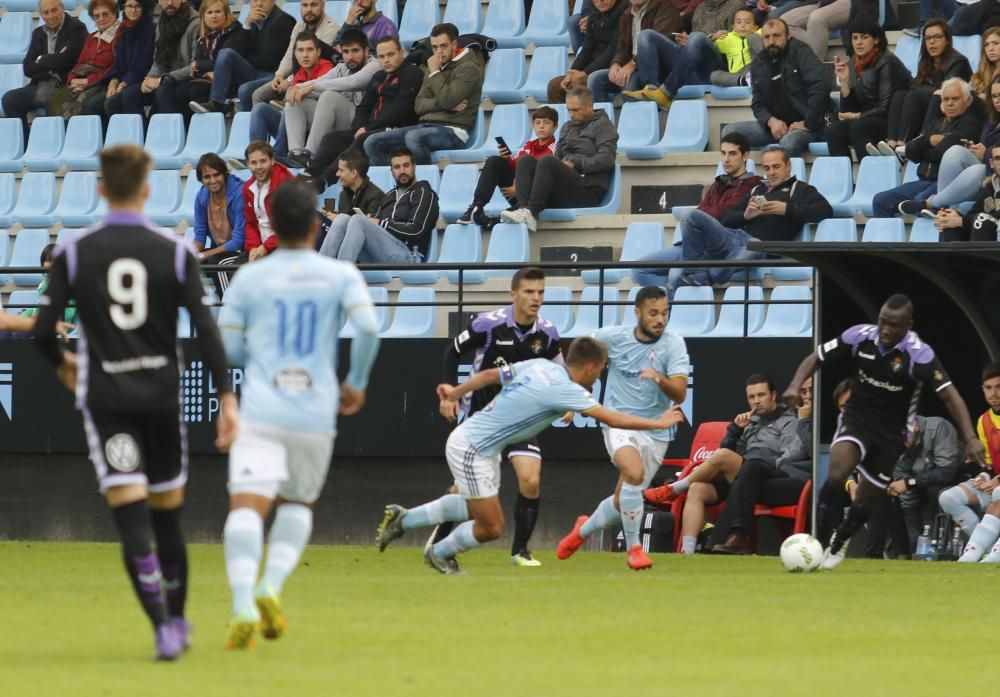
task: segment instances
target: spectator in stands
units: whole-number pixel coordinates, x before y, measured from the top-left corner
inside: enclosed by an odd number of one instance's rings
[[[543,155],[539,158],[523,157],[518,160],[515,173],[515,191],[519,208],[513,211],[505,210],[500,214],[504,222],[523,223],[532,231],[537,230],[537,219],[543,209],[554,207],[593,207],[605,197],[613,175],[617,150],[618,132],[604,110],[593,110],[594,97],[586,87],[576,87],[569,92],[566,103],[570,120],[562,126],[554,155]]]
[[[417,164],[430,164],[431,151],[461,148],[465,145],[478,114],[484,77],[484,64],[478,53],[470,48],[458,48],[458,29],[451,22],[435,25],[431,32],[431,55],[427,60],[426,76],[415,101],[415,111],[419,119],[419,123],[371,135],[363,145],[373,165],[384,165],[388,163],[388,153],[404,145],[413,153]]]
[[[940,233],[940,241],[999,241],[998,227],[1000,223],[1000,143],[994,143],[989,149],[991,161],[991,176],[983,182],[972,208],[964,215],[952,208],[941,208],[935,216],[935,224]]]
[[[485,207],[492,198],[498,186],[510,205],[510,210],[516,210],[517,204],[515,181],[517,162],[523,157],[539,158],[556,153],[555,131],[558,125],[558,113],[550,107],[544,106],[535,110],[532,115],[532,126],[536,138],[526,142],[515,157],[505,145],[500,146],[499,155],[487,158],[481,170],[471,205],[456,222],[460,224],[474,224],[484,228],[491,228],[499,221],[486,216]]]
[[[373,77],[361,102],[355,112],[353,121],[349,129],[330,132],[323,136],[318,151],[312,155],[306,167],[306,174],[320,193],[338,179],[338,161],[341,154],[349,148],[363,149],[363,143],[370,135],[394,128],[411,125],[417,122],[414,103],[424,78],[423,71],[415,64],[404,61],[405,55],[397,37],[382,37],[376,47],[377,59],[381,68]]]
[[[293,174],[282,164],[275,162],[273,148],[266,141],[252,141],[246,148],[245,156],[253,176],[241,186],[244,203],[245,237],[244,249],[248,252],[248,261],[253,262],[274,250],[278,244],[270,222],[272,195],[280,186],[294,178]]]
[[[679,89],[686,84],[703,84],[709,82],[711,72],[727,69],[727,62],[713,42],[726,36],[730,27],[735,23],[736,12],[744,11],[740,25],[754,26],[746,33],[751,34],[756,28],[753,15],[740,0],[704,0],[695,9],[692,18],[693,33],[680,32],[673,36],[673,40],[653,30],[643,30],[638,34],[636,58],[640,89],[623,91],[622,95],[627,99],[655,101],[662,109],[667,109]]]
[[[227,104],[227,100],[239,90],[241,102],[249,102],[253,89],[243,87],[248,83],[269,77],[274,74],[288,45],[295,22],[294,18],[275,5],[275,0],[251,0],[249,13],[245,19],[242,32],[237,32],[237,39],[219,51],[215,62],[209,100],[205,102],[192,101],[189,106],[192,111],[197,113],[220,112],[228,115],[232,110]]]
[[[371,216],[360,213],[349,215],[343,212],[334,220],[320,250],[322,254],[354,263],[391,263],[406,264],[417,263],[427,256],[431,233],[436,225],[439,213],[438,198],[428,182],[416,180],[414,156],[407,148],[401,147],[391,152],[389,158],[396,187],[384,194],[377,215]]]
[[[295,38],[302,32],[314,33],[325,46],[332,46],[338,31],[338,24],[325,14],[325,4],[323,0],[300,0],[299,7],[302,19],[294,25],[286,51],[271,79],[265,78],[248,82],[241,86],[239,92],[241,111],[248,111],[258,103],[267,103],[281,98],[289,86],[296,69],[294,62]],[[251,95],[250,99],[245,98],[247,94]]]
[[[587,85],[597,102],[612,101],[616,95],[625,90],[637,90],[644,86],[637,71],[637,65],[639,50],[639,38],[644,30],[653,30],[652,36],[656,34],[666,37],[682,32],[684,28],[684,22],[674,5],[664,0],[629,0],[629,12],[624,12],[620,21],[617,46],[609,68],[596,70],[588,76]]]
[[[43,249],[40,255],[40,266],[48,270],[52,266],[54,253],[57,245],[53,243],[49,243]],[[64,311],[63,316],[63,321],[71,326],[75,323],[77,309],[75,300],[71,300]],[[37,296],[41,297],[47,294],[49,282],[48,273],[46,273],[37,287]],[[37,316],[39,308],[35,307],[21,310],[20,315],[25,317],[32,318]],[[68,329],[72,331],[72,326]]]
[[[954,14],[957,5],[965,5],[975,3],[976,0],[960,0],[956,4],[956,0],[920,0],[919,5],[919,24],[915,27],[904,27],[902,31],[904,35],[914,38],[920,38],[925,23],[937,16],[939,16],[946,20],[950,20]]]
[[[949,24],[951,32],[957,36],[972,36],[977,35],[989,28],[1000,25],[1000,2],[996,0],[980,0],[956,8]]]
[[[146,114],[145,107],[155,104],[156,94],[163,84],[165,78],[176,79],[189,72],[197,43],[201,24],[198,13],[183,0],[159,0],[161,10],[156,29],[155,50],[152,67],[140,82],[127,83],[126,87],[112,95],[105,103],[105,113],[108,118],[117,113],[139,114],[145,118]]]
[[[569,9],[570,15],[568,21],[568,27],[571,43],[571,49],[574,54],[578,54],[585,40],[585,35],[589,29],[590,16],[595,6],[592,0],[583,0],[579,8],[579,12],[574,13],[576,9],[576,5],[575,0],[569,0]]]
[[[225,163],[217,153],[205,153],[195,166],[195,175],[202,186],[196,197],[194,209],[194,247],[204,263],[219,264],[238,257],[243,253],[245,241],[245,205],[243,197],[243,180],[229,173]],[[226,284],[217,290],[224,291]]]
[[[835,59],[835,72],[840,84],[840,108],[837,120],[828,126],[825,133],[830,155],[851,157],[851,146],[858,161],[867,155],[866,145],[881,141],[887,133],[889,108],[894,95],[910,88],[912,81],[909,71],[896,56],[889,51],[884,30],[880,27],[861,24],[851,29],[851,42],[854,54],[852,65],[838,55]]]
[[[368,39],[364,32],[356,29],[349,29],[341,34],[340,52],[343,60],[329,71],[301,82],[297,81],[286,91],[283,118],[288,145],[289,161],[296,167],[305,167],[312,153],[318,152],[323,136],[331,131],[347,129],[351,126],[357,106],[363,99],[368,86],[380,68],[379,63],[369,54]]]
[[[386,37],[398,38],[398,29],[391,19],[387,17],[377,10],[375,0],[354,0],[349,9],[343,25],[337,35],[334,44],[342,44],[345,32],[351,29],[361,30],[367,37],[369,45],[376,45],[379,40]]]
[[[776,0],[773,4],[768,2],[768,0],[757,0],[754,6],[759,24],[769,19],[779,18],[787,12],[807,4],[812,4],[807,0]]]
[[[764,150],[761,161],[766,181],[750,190],[745,199],[728,211],[718,220],[699,210],[692,211],[686,218],[682,246],[682,260],[719,259],[744,260],[763,259],[766,254],[746,250],[750,240],[777,241],[790,241],[799,237],[803,225],[818,222],[834,215],[829,202],[812,186],[795,178],[791,173],[791,164],[788,151],[776,146]],[[700,286],[704,277],[689,270],[674,269],[670,272],[667,290],[672,293],[680,283],[692,282]],[[719,267],[708,270],[709,281],[714,284],[725,284],[738,268]]]
[[[723,173],[718,175],[707,189],[696,209],[717,220],[730,210],[744,201],[751,190],[763,182],[761,178],[746,171],[751,146],[741,133],[733,133],[723,137],[720,148]],[[640,286],[652,285],[666,287],[670,269],[643,268],[632,270],[632,278]],[[682,258],[682,244],[678,241],[671,247],[642,257],[642,262],[661,262],[668,263]],[[705,284],[710,282],[707,270],[695,270],[689,280]],[[684,223],[687,216],[675,210],[674,215],[678,217],[678,223]]]
[[[983,42],[979,64],[977,70],[969,80],[975,95],[985,103],[989,101],[989,87],[1000,74],[1000,25],[986,30],[983,35]]]
[[[83,112],[90,113],[99,113],[105,90],[101,82],[112,68],[116,49],[121,33],[121,24],[116,0],[91,0],[87,11],[96,26],[96,30],[88,35],[76,63],[67,75],[66,82],[53,90],[48,99],[47,112],[50,116],[60,115],[68,119]]]
[[[46,106],[52,93],[65,82],[69,72],[76,63],[87,38],[87,29],[81,21],[66,14],[62,0],[40,0],[38,10],[43,22],[32,33],[27,53],[22,61],[23,71],[29,82],[26,86],[9,90],[3,94],[0,103],[7,118],[20,118],[24,131],[24,140],[28,139],[28,128],[27,115],[37,108]]]
[[[101,115],[106,120],[106,112],[108,104],[119,95],[130,85],[139,85],[152,67],[156,40],[156,29],[153,17],[153,0],[126,0],[122,5],[123,17],[122,22],[123,30],[115,51],[113,65],[102,81],[103,94],[100,99],[93,99],[84,109],[84,113]]]
[[[808,44],[819,61],[825,61],[830,32],[839,30],[847,26],[850,18],[852,0],[819,0],[818,3],[803,5],[783,13],[781,18],[786,22],[793,37]]]
[[[905,159],[918,163],[916,180],[876,194],[873,200],[874,217],[892,217],[898,214],[917,215],[926,207],[926,199],[936,192],[939,166],[943,156],[950,147],[961,144],[963,140],[973,141],[981,131],[983,121],[971,108],[974,99],[969,84],[958,78],[946,80],[941,89],[941,115],[933,121],[928,121],[920,135],[905,144]]]
[[[549,103],[564,103],[567,91],[576,86],[586,86],[589,75],[598,70],[608,69],[616,50],[621,18],[629,4],[626,0],[594,0],[590,10],[580,21],[586,23],[586,31],[582,39],[582,45],[576,53],[576,57],[565,75],[553,77],[548,83],[547,94]]]
[[[754,147],[777,142],[784,150],[793,155],[799,154],[811,143],[822,137],[832,106],[829,85],[821,63],[803,42],[789,36],[787,25],[780,18],[766,21],[763,27],[763,50],[751,63],[752,110],[756,120],[731,124],[724,129],[723,135],[735,132],[741,132]]]
[[[880,141],[875,148],[868,148],[869,154],[893,155],[908,141],[917,135],[927,120],[935,120],[936,114],[929,114],[932,98],[946,80],[953,78],[969,80],[972,74],[971,66],[965,57],[953,48],[952,36],[946,21],[934,18],[925,25],[918,66],[918,71],[912,90],[895,94],[890,105],[888,135],[885,141]]]
[[[715,45],[726,63],[726,69],[712,71],[709,76],[711,84],[724,87],[733,86],[749,86],[751,61],[764,49],[754,13],[748,9],[742,9],[734,14],[733,23],[733,30],[722,37],[715,40]]]
[[[360,148],[349,148],[338,157],[337,176],[342,188],[338,201],[337,210],[339,215],[352,216],[358,209],[366,216],[373,218],[378,216],[385,193],[368,178],[369,164],[368,158]],[[385,37],[390,39],[395,37]]]

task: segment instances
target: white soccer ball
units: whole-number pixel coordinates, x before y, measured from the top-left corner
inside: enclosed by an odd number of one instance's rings
[[[785,569],[791,572],[808,572],[817,569],[823,560],[823,547],[817,539],[806,533],[799,533],[788,537],[782,544],[780,550],[780,556]]]

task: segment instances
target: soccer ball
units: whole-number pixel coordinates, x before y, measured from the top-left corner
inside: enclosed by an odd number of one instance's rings
[[[788,537],[781,545],[780,554],[783,565],[789,572],[808,572],[817,569],[823,560],[823,548],[817,539],[806,533],[799,533]]]

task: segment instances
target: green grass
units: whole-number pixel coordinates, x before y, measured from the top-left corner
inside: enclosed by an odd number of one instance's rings
[[[117,546],[97,544],[1,543],[0,554],[0,696],[15,697],[69,695],[188,696],[309,695],[588,696],[713,695],[971,695],[992,693],[992,609],[1000,568],[958,564],[848,560],[834,573],[786,574],[777,559],[657,556],[651,572],[629,572],[621,555],[582,553],[564,563],[542,552],[543,568],[514,569],[501,549],[482,550],[463,556],[467,577],[442,577],[425,568],[418,549],[311,548],[285,590],[289,632],[278,643],[259,641],[256,651],[235,654],[222,648],[230,601],[220,545],[193,546],[189,617],[196,624],[195,647],[177,664],[152,664],[152,637],[120,566]]]

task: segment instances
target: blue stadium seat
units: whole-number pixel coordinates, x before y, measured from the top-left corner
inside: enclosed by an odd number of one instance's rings
[[[96,115],[81,115],[70,118],[66,128],[64,144],[59,156],[61,164],[71,170],[98,170],[98,156],[101,150],[103,142],[102,133],[103,129],[101,118]]]
[[[63,227],[56,236],[56,243],[57,245],[65,243],[68,240],[76,237],[83,233],[84,228],[73,228]]]
[[[178,312],[176,334],[176,338],[181,339],[185,339],[194,338],[196,334],[193,327],[189,312],[186,307],[179,307]]]
[[[376,317],[376,326],[379,333],[384,332],[389,326],[388,298],[388,289],[381,287],[368,287],[368,293],[373,303]],[[339,333],[339,338],[352,338],[356,336],[356,332],[352,323],[349,320],[344,323]]]
[[[415,175],[417,180],[423,180],[427,181],[435,192],[439,192],[441,179],[441,170],[435,165],[417,165],[415,169]],[[390,188],[395,185],[394,181]],[[383,189],[383,191],[388,191],[388,189]]]
[[[93,33],[96,29],[96,24],[90,16],[88,12],[84,11],[77,17],[85,26],[88,33]]]
[[[525,40],[537,46],[560,46],[565,48],[570,46],[570,40],[568,28],[568,3],[564,0],[534,0],[524,34]]]
[[[486,68],[482,94],[484,98],[488,98],[495,103],[522,103],[524,98],[521,89],[525,79],[525,51],[521,48],[512,48],[508,49],[497,49],[492,54]]]
[[[526,80],[521,90],[524,97],[532,97],[538,102],[543,102],[548,99],[547,84],[555,76],[565,75],[568,69],[568,55],[564,46],[549,46],[545,47],[536,47],[533,53]],[[449,4],[453,4],[453,0]]]
[[[104,143],[105,147],[122,144],[135,144],[143,147],[144,139],[142,116],[137,114],[115,114],[110,117]]]
[[[449,158],[453,163],[474,162],[480,162],[491,156],[497,155],[499,151],[495,139],[500,136],[513,151],[515,155],[521,146],[528,140],[534,137],[529,122],[530,118],[526,105],[522,104],[503,104],[494,106],[492,113],[488,132],[481,147],[462,150],[450,151]]]
[[[411,338],[430,337],[434,335],[436,312],[436,308],[432,306],[405,307],[397,305],[391,326],[381,334],[381,338]],[[400,290],[396,303],[435,302],[435,289],[416,287],[405,287]]]
[[[712,85],[710,89],[710,93],[713,98],[719,100],[734,100],[749,99],[751,96],[751,88],[748,86],[731,86],[725,87]]]
[[[146,138],[146,150],[154,160],[156,167],[160,169],[179,169],[182,165],[179,155],[185,144],[185,134],[182,114],[155,114],[150,118]]]
[[[844,202],[832,205],[835,216],[854,216],[856,211],[860,211],[867,216],[873,216],[872,201],[875,194],[898,186],[900,177],[899,164],[896,157],[880,156],[867,156],[860,162],[856,186],[851,198]]]
[[[917,76],[920,49],[922,38],[916,37],[911,37],[903,35],[899,39],[896,44],[894,51],[897,57],[911,73],[913,76]]]
[[[150,195],[146,202],[144,212],[147,217],[158,224],[165,224],[158,221],[160,217],[174,214],[180,205],[182,192],[179,172],[175,170],[156,170],[151,173],[149,180]]]
[[[858,242],[857,226],[854,220],[849,218],[830,218],[820,222],[817,228],[814,241],[818,243],[823,242],[827,243],[832,242]]]
[[[911,243],[938,243],[940,234],[935,225],[935,220],[924,217],[920,217],[911,225],[910,240]],[[0,222],[0,226],[2,226],[3,222]]]
[[[918,170],[918,163],[908,160],[903,173],[902,183],[909,183],[918,179],[917,168]]]
[[[24,157],[24,167],[31,171],[44,172],[58,170],[61,165],[59,154],[63,147],[65,134],[65,121],[60,115],[51,117],[40,117],[33,120]]]
[[[779,286],[772,291],[770,301],[779,301],[799,300],[808,301],[801,304],[768,304],[766,318],[761,328],[751,335],[755,337],[808,337],[812,335],[812,292],[807,286]]]
[[[398,28],[399,24],[399,20],[396,0],[377,0],[376,5],[376,9],[393,22],[394,25]],[[338,20],[338,24],[342,24],[342,21]],[[346,19],[346,11],[344,16]]]
[[[657,159],[669,152],[702,152],[708,143],[708,116],[706,103],[702,100],[675,101],[668,113],[666,125],[662,139],[658,143],[647,146],[630,147],[624,151],[630,159]]]
[[[38,10],[38,3],[34,0],[4,0],[3,7],[8,12],[33,12]],[[70,3],[65,3],[65,8],[68,12],[72,10]]]
[[[174,226],[182,222],[186,222],[191,227],[194,222],[194,211],[196,198],[201,188],[201,184],[198,180],[196,175],[193,170],[186,179],[181,201],[180,205],[173,213],[160,215],[160,219],[167,221],[160,223],[169,226]]]
[[[224,160],[231,158],[244,159],[246,147],[249,143],[249,134],[250,112],[237,112],[233,117],[230,127],[228,142],[225,149],[219,154]]]
[[[747,329],[747,336],[759,330],[763,323],[765,313],[763,304],[749,304],[745,313],[743,301],[745,297],[751,300],[763,300],[763,289],[759,286],[750,286],[748,295],[744,295],[745,288],[741,285],[728,287],[725,291],[717,325],[713,330],[705,335],[712,337],[744,337],[744,317],[746,313]]]
[[[850,198],[853,192],[852,169],[851,158],[843,156],[838,157],[821,157],[814,159],[808,182],[822,194],[831,205],[842,203]]]
[[[609,187],[604,198],[595,207],[565,208],[547,208],[540,213],[540,221],[575,221],[578,215],[610,215],[618,213],[621,203],[621,166],[616,163]]]
[[[24,143],[23,136],[23,129],[19,119],[3,118],[0,122],[0,172],[20,172],[23,168]]]
[[[569,329],[573,322],[572,290],[568,287],[562,286],[545,286],[544,305],[540,312],[541,316],[552,324],[561,337]]]
[[[482,33],[495,39],[499,47],[525,47],[528,43],[524,33],[525,28],[524,5],[522,0],[492,0],[487,7],[487,11],[482,29]]]
[[[479,107],[473,127],[469,131],[469,136],[465,147],[452,150],[442,150],[431,153],[432,162],[436,163],[446,158],[450,159],[451,155],[469,149],[480,149],[483,145],[486,131],[484,111],[482,107]]]
[[[522,224],[501,223],[495,226],[491,231],[489,243],[484,263],[516,263],[521,264],[530,260],[531,249],[528,230],[526,226]],[[512,267],[502,269],[481,271],[475,270],[466,271],[463,276],[465,283],[470,284],[484,283],[487,278],[510,278],[516,270]],[[448,272],[449,279],[457,278],[457,273],[453,277],[454,272]],[[472,231],[479,229],[471,226]]]
[[[294,18],[297,23],[301,20],[301,8],[299,2],[294,2],[287,0],[281,6],[282,10]],[[337,20],[338,25],[342,23],[340,20]]]
[[[482,232],[478,226],[466,226],[453,224],[446,227],[441,245],[438,263],[479,263],[482,256]],[[459,273],[456,269],[438,273],[440,277],[446,277],[452,284],[457,284],[459,280]],[[463,276],[463,283],[467,278]]]
[[[325,3],[325,13],[339,25],[343,24],[352,3],[350,0],[330,0]],[[398,21],[396,23],[398,28]]]
[[[617,147],[619,151],[627,151],[631,148],[653,146],[658,143],[661,137],[659,126],[659,108],[654,102],[646,101],[624,103],[621,110],[619,123],[617,127],[619,138]]]
[[[17,202],[11,213],[13,220],[25,227],[47,227],[53,224],[52,211],[56,204],[55,183],[55,176],[50,172],[28,172],[21,180]]]
[[[812,280],[813,275],[813,271],[812,267],[804,266],[797,266],[793,267],[773,267],[767,270],[775,281],[807,281]],[[795,242],[811,242],[811,225],[804,225]]]
[[[863,242],[902,243],[906,243],[906,234],[905,225],[902,219],[898,218],[873,218],[868,220],[864,228],[861,240]]]
[[[633,222],[628,224],[625,234],[620,258],[620,262],[633,261],[651,253],[662,250],[665,246],[664,231],[662,223],[658,222]],[[616,283],[630,274],[631,269],[605,269],[604,274],[604,283]],[[589,269],[581,271],[581,276],[584,282],[590,284],[596,284],[600,282],[600,272],[596,269]]]
[[[622,307],[621,313],[620,324],[628,326],[635,326],[637,322],[635,317],[634,306],[636,298],[642,286],[634,286],[629,291],[627,298],[628,305]]]
[[[439,201],[440,215],[449,223],[456,221],[468,207],[471,203],[479,174],[478,168],[472,164],[452,164],[445,169],[442,177],[439,195]]]
[[[824,142],[814,142],[809,144],[808,147],[810,154],[817,156],[830,156],[828,143]]]
[[[97,190],[97,176],[95,172],[89,171],[71,171],[63,178],[59,201],[52,213],[54,220],[60,222],[67,227],[88,226],[97,221],[96,209],[99,198]]]
[[[459,34],[478,33],[480,25],[480,12],[481,4],[480,0],[448,0],[443,17],[442,22],[454,24],[458,28]]]
[[[19,231],[15,236],[8,267],[38,267],[42,250],[50,243],[50,236],[47,229],[25,229]],[[42,281],[42,274],[38,273],[13,274],[5,273],[0,275],[0,285],[13,281],[17,286],[36,286]]]
[[[8,265],[11,244],[10,243],[10,234],[8,230],[0,230],[0,268]],[[0,278],[0,285],[3,285],[4,281]]]
[[[594,111],[604,110],[612,124],[616,123],[614,104],[611,102],[596,102],[594,105]],[[565,123],[565,121],[560,121],[560,123]]]
[[[32,12],[7,12],[0,20],[0,63],[20,64],[27,53],[30,43],[31,34],[33,30]]]
[[[28,310],[38,306],[38,293],[36,288],[29,290],[20,290],[12,291],[9,296],[5,307],[9,309],[14,314],[23,314],[25,310]]]
[[[369,168],[368,176],[371,182],[380,188],[383,192],[387,192],[394,187],[394,181],[392,177],[390,166],[373,166]]]
[[[800,157],[791,157],[790,160],[791,170],[791,174],[796,177],[796,179],[803,182],[807,181],[806,168],[804,158]]]
[[[695,99],[703,99],[705,94],[711,91],[711,84],[685,84],[679,88],[674,98],[680,100]]]
[[[964,36],[953,36],[953,47],[960,53],[966,56],[974,73],[978,70],[982,49],[982,36],[978,34],[974,35]]]
[[[11,226],[14,222],[10,214],[16,202],[16,181],[14,173],[2,173],[0,176],[0,228],[6,228]]]
[[[429,36],[431,28],[438,23],[438,0],[406,0],[399,29],[399,38],[404,47],[408,48],[414,42]]]
[[[581,304],[578,308],[574,324],[563,335],[570,338],[590,335],[599,328],[618,324],[619,306],[615,304],[609,304],[602,306]],[[601,297],[598,286],[586,286],[580,294],[580,302],[597,302]],[[620,300],[618,288],[605,286],[602,299],[607,303],[616,303]]]
[[[0,96],[9,90],[24,87],[27,83],[27,79],[23,73],[23,69],[20,63],[14,64],[0,64]],[[2,106],[0,106],[0,117],[4,116]]]
[[[156,157],[156,168],[161,169],[179,169],[187,164],[194,165],[205,152],[222,152],[226,146],[226,136],[224,115],[220,113],[193,114],[187,132],[186,144],[176,156],[161,155]],[[180,136],[183,136],[183,124]],[[146,140],[148,147],[150,138]]]

